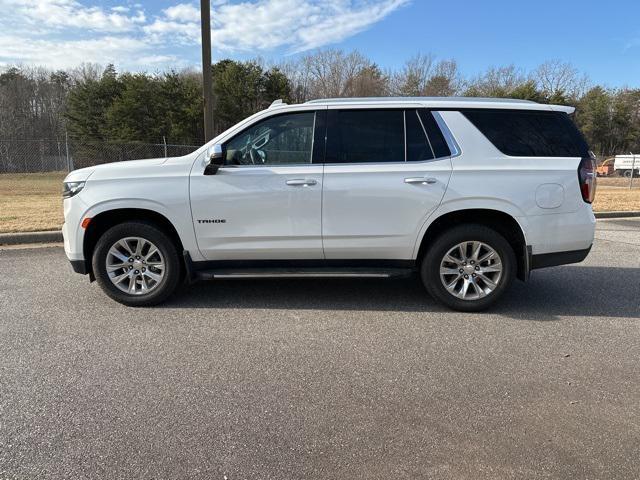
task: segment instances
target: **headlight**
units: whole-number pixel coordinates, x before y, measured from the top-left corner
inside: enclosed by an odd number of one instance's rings
[[[63,182],[63,192],[62,194],[63,198],[70,198],[77,194],[84,188],[85,182],[81,181],[82,182]]]

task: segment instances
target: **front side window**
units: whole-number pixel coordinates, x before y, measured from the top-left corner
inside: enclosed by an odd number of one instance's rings
[[[328,120],[329,127],[327,139],[326,163],[362,163],[385,162],[405,162],[404,123],[404,114],[402,110],[361,110],[330,110]]]
[[[312,163],[313,135],[315,112],[301,112],[272,116],[251,126],[224,144],[225,164],[230,165],[272,165],[307,164]]]

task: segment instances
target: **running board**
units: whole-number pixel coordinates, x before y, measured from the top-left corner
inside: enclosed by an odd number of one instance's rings
[[[262,268],[258,269],[221,269],[203,270],[194,272],[196,279],[201,280],[245,278],[379,278],[406,277],[412,275],[412,269],[406,268],[382,268],[378,269],[370,268],[346,268],[342,269],[332,268]]]

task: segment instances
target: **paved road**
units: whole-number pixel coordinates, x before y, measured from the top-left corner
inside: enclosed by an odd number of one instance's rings
[[[601,221],[594,250],[585,263],[535,272],[530,284],[516,284],[501,305],[490,314],[461,314],[444,310],[427,297],[414,280],[222,281],[196,285],[163,307],[130,310],[107,299],[83,277],[73,274],[59,247],[0,250],[0,478],[209,478],[213,479],[392,478],[640,478],[640,220]]]

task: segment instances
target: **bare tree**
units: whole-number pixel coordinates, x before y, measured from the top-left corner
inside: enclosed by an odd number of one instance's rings
[[[375,74],[374,70],[379,70],[365,57],[356,51],[345,54],[342,50],[330,49],[306,56],[302,60],[304,66],[303,71],[309,71],[309,84],[310,98],[333,98],[359,95],[358,85],[362,86],[366,83],[371,87]],[[370,80],[365,81],[366,77]]]
[[[499,67],[490,67],[487,71],[471,81],[465,92],[466,96],[501,97],[508,97],[513,91],[527,82],[527,77],[522,71],[513,65]]]
[[[433,70],[433,75],[427,81],[421,94],[427,96],[440,96],[444,97],[457,95],[462,88],[463,81],[459,72],[456,60],[442,60],[437,63]]]
[[[418,54],[408,60],[400,71],[393,75],[391,87],[392,93],[399,96],[419,96],[423,95],[427,84],[433,73],[434,65],[434,57],[430,54]]]
[[[447,59],[436,62],[433,54],[418,54],[407,61],[400,71],[387,73],[391,80],[390,90],[392,95],[405,96],[452,96],[460,93],[463,83],[456,60]]]
[[[298,60],[291,60],[280,62],[275,65],[290,81],[292,88],[292,101],[295,103],[303,103],[311,98],[311,75],[309,62],[305,61],[305,58]]]
[[[72,69],[68,72],[70,77],[74,83],[78,83],[90,81],[98,81],[100,78],[105,67],[95,63],[82,63],[77,67]]]
[[[67,73],[62,71],[53,72],[43,68],[31,67],[10,67],[0,75],[0,137],[25,139],[42,138],[51,139],[60,138],[64,130],[64,119],[63,114],[66,104],[67,95],[71,87],[71,82]]]
[[[373,64],[362,69],[352,78],[346,83],[345,95],[351,97],[374,97],[387,96],[389,93],[389,86],[388,77],[381,71],[377,65]]]
[[[577,69],[569,63],[564,63],[557,59],[548,61],[542,64],[532,73],[533,79],[536,83],[537,87],[550,99],[557,98],[577,99],[585,94],[589,86],[589,81],[587,75],[580,75]]]

